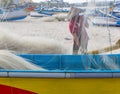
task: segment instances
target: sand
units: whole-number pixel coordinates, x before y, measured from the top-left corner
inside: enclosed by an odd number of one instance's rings
[[[73,41],[72,37],[73,38],[69,31],[68,24],[70,23],[67,21],[57,21],[45,22],[39,17],[32,17],[28,16],[28,17],[22,20],[17,21],[5,22],[0,22],[0,31],[6,31],[10,33],[11,32],[13,32],[19,34],[23,36],[40,36],[53,39],[58,40],[58,42],[62,42],[66,48],[70,51],[70,54],[72,54],[72,49]],[[93,26],[91,22],[92,21],[89,21],[90,27],[89,25],[89,29],[87,29],[87,34],[88,32],[89,38],[88,51],[90,51],[103,48],[108,46],[113,45],[120,39],[120,27],[109,27],[110,33],[107,29],[107,27],[101,26]],[[120,52],[120,49],[112,51],[113,54],[116,54]],[[110,52],[105,53],[107,54],[112,52]]]

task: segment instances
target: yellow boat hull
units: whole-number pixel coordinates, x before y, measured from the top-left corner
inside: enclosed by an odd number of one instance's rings
[[[72,78],[64,78],[66,79],[62,78],[6,78],[2,77],[4,78],[0,78],[0,85],[3,85],[17,88],[33,92],[37,94],[120,94],[120,79],[118,78],[80,78],[76,79]]]

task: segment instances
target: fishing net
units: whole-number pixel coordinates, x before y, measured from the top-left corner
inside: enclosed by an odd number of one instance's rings
[[[118,61],[119,55],[115,56],[114,54],[119,53],[119,44],[120,46],[119,39],[120,36],[119,31],[120,22],[119,7],[119,2],[115,2],[115,0],[90,0],[84,1],[78,0],[78,2],[73,3],[63,2],[61,1],[52,3],[54,2],[48,0],[37,3],[32,1],[18,0],[19,1],[13,0],[0,0],[0,33],[1,31],[0,38],[0,49],[3,50],[12,51],[16,54],[22,58],[23,57],[32,60],[32,62],[38,66],[42,67],[46,69],[57,70],[77,70],[81,69],[100,70],[112,69],[115,70],[119,69],[119,59]],[[6,64],[12,64],[7,62]]]

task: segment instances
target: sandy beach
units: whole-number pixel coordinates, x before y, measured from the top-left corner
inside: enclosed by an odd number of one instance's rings
[[[62,42],[66,48],[70,51],[70,54],[72,54],[72,47],[73,43],[72,36],[69,31],[68,24],[70,23],[67,21],[59,21],[47,22],[43,21],[43,18],[37,17],[32,17],[28,16],[28,17],[22,20],[9,22],[1,22],[0,25],[0,31],[8,31],[9,33],[12,32],[20,34],[23,36],[37,36],[42,37],[40,36],[47,38],[51,38],[57,40],[59,41],[57,42]],[[88,51],[90,51],[94,50],[99,49],[110,46],[110,45],[114,45],[120,38],[120,27],[108,27],[109,31],[108,32],[107,27],[103,26],[94,26],[89,20],[89,25],[90,25],[88,29],[87,28],[87,32],[89,36],[89,38]],[[112,51],[113,54],[114,53],[115,54],[120,52],[119,48],[118,50]],[[111,52],[107,52],[107,53],[111,53]]]

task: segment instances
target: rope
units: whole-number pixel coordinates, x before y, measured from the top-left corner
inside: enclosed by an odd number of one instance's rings
[[[112,49],[113,51],[112,46],[112,42],[111,35],[111,31],[109,27],[109,17],[107,15],[107,26],[108,36],[110,48],[111,55],[112,53]],[[106,14],[108,15],[109,14],[107,9],[108,3],[108,1],[106,0]]]

